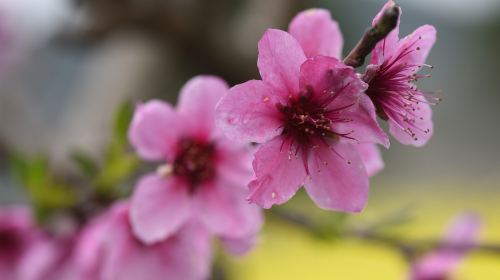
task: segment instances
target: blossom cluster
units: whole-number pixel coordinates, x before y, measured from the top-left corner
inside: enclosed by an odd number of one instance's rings
[[[378,122],[386,121],[391,135],[400,143],[419,147],[427,143],[433,133],[431,106],[439,101],[434,93],[418,89],[415,82],[427,76],[419,74],[420,69],[428,67],[425,61],[436,39],[435,28],[426,24],[404,38],[399,38],[399,19],[396,27],[376,45],[364,72],[360,73],[342,60],[343,39],[338,25],[324,9],[311,9],[300,13],[292,20],[287,31],[268,28],[258,43],[258,68],[262,80],[252,80],[230,87],[220,78],[213,76],[196,76],[181,89],[176,108],[162,100],[153,100],[137,105],[128,133],[130,143],[140,158],[157,164],[157,168],[138,180],[130,199],[118,201],[80,228],[50,235],[35,227],[25,209],[7,209],[2,214],[0,224],[0,278],[12,279],[207,279],[212,260],[212,239],[217,238],[228,252],[238,255],[248,252],[257,241],[263,222],[262,208],[266,209],[289,201],[302,185],[317,206],[323,209],[355,213],[362,211],[368,201],[369,177],[380,171],[384,165],[378,145],[389,148],[389,138]],[[449,252],[443,249],[433,260],[423,262],[415,267],[415,279],[429,279],[424,274],[438,266],[444,271],[453,266],[464,252]],[[463,229],[453,230],[468,242],[473,239],[478,223],[468,218]],[[396,7],[390,0],[372,22],[377,25],[387,9]]]
[[[262,80],[253,80],[232,87],[216,107],[218,127],[233,141],[254,142],[260,144],[253,161],[255,176],[249,185],[250,191],[249,200],[265,208],[288,201],[302,185],[317,205],[325,209],[353,212],[360,212],[366,205],[369,186],[368,177],[380,170],[383,165],[377,144],[389,148],[389,139],[377,122],[377,117],[388,122],[390,133],[401,143],[422,147],[433,134],[430,106],[438,101],[434,93],[419,90],[414,83],[425,75],[418,75],[436,39],[436,30],[431,26],[422,26],[406,37],[399,39],[399,19],[396,27],[375,46],[370,62],[364,73],[357,73],[354,68],[343,63],[340,56],[343,42],[338,26],[326,10],[314,9],[299,13],[291,22],[288,32],[269,28],[259,42],[258,67]],[[390,0],[372,22],[375,27],[387,9],[395,7],[395,3]]]

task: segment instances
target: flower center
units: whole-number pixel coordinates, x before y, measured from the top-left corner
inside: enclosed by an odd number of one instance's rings
[[[205,143],[191,139],[182,139],[178,145],[178,152],[173,164],[173,174],[186,179],[190,186],[191,193],[195,191],[199,184],[213,179],[216,172],[214,164],[215,152],[215,146],[211,143]]]
[[[309,174],[308,161],[309,152],[313,148],[323,145],[330,146],[330,141],[345,138],[357,140],[350,135],[354,131],[344,132],[335,131],[334,124],[350,122],[353,120],[343,117],[342,111],[356,104],[338,102],[338,98],[349,85],[347,85],[336,91],[326,89],[320,93],[315,92],[312,86],[308,85],[295,96],[290,96],[288,102],[284,105],[280,103],[276,104],[277,110],[281,113],[283,132],[282,131],[283,140],[282,149],[286,141],[290,144],[288,153],[290,158],[293,154],[297,155],[300,152],[307,174]]]
[[[399,53],[388,58],[378,69],[368,68],[363,78],[369,85],[366,93],[374,103],[378,116],[386,121],[390,119],[417,142],[416,132],[429,133],[429,128],[421,127],[417,124],[422,118],[417,114],[420,109],[420,104],[425,103],[431,105],[435,105],[441,101],[436,92],[432,92],[422,91],[417,88],[416,83],[419,79],[431,77],[428,75],[423,75],[417,74],[423,67],[434,68],[426,64],[410,64],[402,60],[412,53],[422,51],[418,45],[421,38],[420,36],[416,41],[402,49]]]
[[[337,98],[343,91],[345,87],[336,92],[327,90],[320,94],[315,93],[311,86],[306,86],[296,97],[290,96],[287,105],[276,104],[278,111],[282,114],[283,128],[283,136],[292,138],[293,141],[298,144],[297,149],[302,149],[309,148],[317,144],[317,140],[322,141],[336,139],[340,137],[355,139],[350,136],[351,132],[343,133],[334,130],[333,124],[338,123],[343,123],[353,121],[342,116],[342,111],[354,105],[354,103],[344,104],[337,104]]]
[[[325,108],[310,96],[310,94],[303,94],[296,98],[290,98],[289,102],[284,106],[280,104],[277,105],[278,109],[281,113],[283,118],[283,134],[291,137],[300,145],[311,145],[314,137],[335,137],[336,135],[331,129],[332,120],[326,116]]]
[[[21,241],[14,231],[15,230],[5,229],[4,230],[0,230],[0,251],[2,255],[13,257],[17,255],[19,250],[22,245]]]

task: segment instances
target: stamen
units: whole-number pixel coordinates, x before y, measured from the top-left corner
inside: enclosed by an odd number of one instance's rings
[[[173,173],[173,166],[170,164],[165,164],[158,166],[158,167],[156,171],[158,175],[165,178],[169,176]]]
[[[288,150],[289,158],[296,157],[300,154],[307,174],[310,174],[308,163],[309,153],[311,149],[319,147],[317,143],[322,143],[329,147],[328,141],[336,140],[341,137],[349,140],[358,141],[352,135],[354,131],[342,133],[333,130],[334,123],[348,123],[354,121],[349,118],[341,117],[343,111],[355,105],[355,103],[345,104],[341,104],[336,107],[334,105],[338,97],[349,87],[349,82],[337,90],[330,89],[322,91],[320,95],[316,94],[313,87],[309,86],[304,87],[297,96],[289,99],[286,105],[280,104],[276,107],[282,115],[283,140],[280,150]]]
[[[432,70],[433,66],[426,64],[410,64],[402,60],[415,51],[420,51],[422,47],[418,45],[421,36],[417,39],[413,39],[395,55],[386,59],[386,61],[379,67],[379,71],[370,79],[367,94],[375,104],[378,115],[384,119],[392,119],[394,124],[416,141],[418,141],[417,135],[426,134],[430,133],[430,129],[422,126],[424,118],[420,116],[421,108],[422,104],[434,105],[438,104],[442,99],[437,96],[439,92],[420,91],[415,84],[418,80],[425,78],[431,78],[431,74],[416,74],[424,67],[428,68]]]
[[[211,180],[215,177],[215,172],[216,172],[214,164],[215,154],[215,146],[211,143],[206,143],[188,138],[180,141],[178,145],[178,151],[175,159],[172,165],[164,167],[160,167],[159,172],[168,172],[186,180],[189,184],[191,192],[194,192],[200,184],[200,183]]]

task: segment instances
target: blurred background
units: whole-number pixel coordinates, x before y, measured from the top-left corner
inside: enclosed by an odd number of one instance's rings
[[[296,12],[313,7],[327,8],[339,23],[345,39],[344,55],[350,51],[385,1],[381,0],[210,0],[0,0],[0,204],[26,201],[22,190],[11,176],[7,154],[14,151],[27,155],[47,154],[55,171],[61,174],[72,174],[75,169],[69,155],[76,150],[84,152],[99,162],[110,135],[113,114],[124,101],[135,102],[155,97],[174,102],[179,89],[186,80],[197,74],[221,75],[231,85],[258,77],[256,64],[257,42],[268,27],[285,29]],[[442,90],[444,101],[434,108],[435,135],[424,148],[405,147],[392,140],[391,151],[384,151],[386,169],[372,179],[371,197],[366,211],[352,218],[352,223],[368,223],[399,209],[411,208],[413,220],[393,230],[408,238],[439,238],[448,220],[458,213],[472,210],[482,215],[485,225],[482,236],[485,242],[500,244],[500,146],[500,82],[498,68],[500,61],[500,0],[419,0],[398,0],[403,9],[401,32],[404,36],[422,24],[432,24],[438,29],[438,40],[428,60],[433,65],[432,78],[421,82],[419,87],[431,90]],[[386,247],[354,240],[320,241],[289,225],[270,220],[267,224],[258,248],[248,256],[237,260],[228,260],[230,279],[374,279],[403,279],[408,268],[403,255]],[[500,257],[494,255],[475,253],[459,268],[458,279],[500,280]],[[300,196],[292,201],[292,206],[314,212],[312,203]]]

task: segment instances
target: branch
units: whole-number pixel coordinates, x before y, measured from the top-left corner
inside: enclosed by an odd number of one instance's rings
[[[400,10],[398,5],[395,4],[390,7],[386,9],[380,19],[376,25],[367,30],[361,39],[354,48],[344,60],[344,63],[355,68],[359,67],[363,65],[366,57],[370,54],[375,47],[377,43],[386,37],[397,25],[400,13]]]
[[[484,243],[480,244],[466,244],[448,243],[443,240],[406,240],[392,236],[379,233],[364,229],[359,230],[354,230],[342,231],[337,234],[343,237],[358,238],[363,240],[375,242],[383,244],[397,249],[404,253],[408,257],[412,258],[417,251],[429,248],[445,248],[458,251],[469,250],[479,251],[491,253],[500,254],[500,245],[494,244],[488,244]],[[320,224],[318,225],[305,216],[295,212],[291,212],[275,209],[273,212],[275,216],[294,225],[298,226],[314,233],[322,232]]]
[[[500,254],[500,245],[494,244],[488,244],[484,243],[480,244],[467,244],[451,243],[444,240],[420,239],[422,240],[406,240],[391,236],[385,235],[380,233],[366,232],[357,230],[359,231],[350,231],[343,234],[343,236],[350,237],[355,237],[369,241],[379,242],[399,249],[404,252],[413,252],[427,248],[445,248],[451,251],[457,251],[472,250]]]

